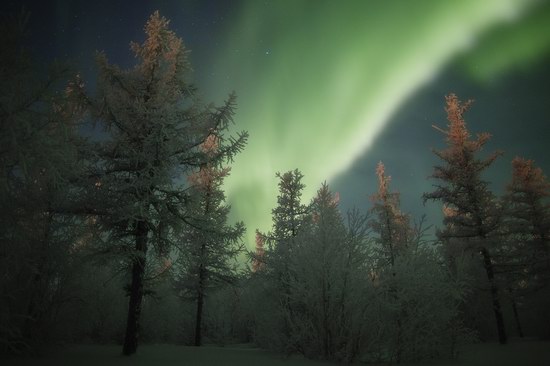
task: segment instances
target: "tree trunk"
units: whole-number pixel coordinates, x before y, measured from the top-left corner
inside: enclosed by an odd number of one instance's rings
[[[330,350],[331,346],[329,320],[329,297],[328,293],[329,291],[327,283],[327,275],[323,267],[322,281],[321,296],[322,309],[321,307],[322,315],[322,329],[323,351],[323,356],[326,361],[331,354]]]
[[[399,314],[396,322],[397,324],[397,328],[396,349],[396,363],[399,364],[401,363],[402,355],[402,347],[403,349],[402,340],[402,326],[400,316]]]
[[[199,271],[198,276],[199,274],[197,293],[197,303],[195,325],[195,340],[194,345],[198,347],[202,346],[202,335],[201,331],[202,327],[202,317],[204,301],[204,295],[206,283],[206,271],[205,266],[206,246],[205,237],[201,243],[199,261],[200,259]],[[211,191],[212,190],[211,186],[207,186],[205,197],[205,204],[204,215],[206,219],[209,215]],[[205,167],[201,167],[201,171],[202,169]]]
[[[124,341],[123,350],[123,355],[130,355],[135,354],[138,346],[139,328],[139,323],[143,294],[143,286],[146,261],[147,245],[147,238],[149,229],[146,222],[142,220],[137,222],[135,232],[136,254],[132,266],[132,280],[130,288],[130,292],[127,321],[126,334]]]
[[[202,336],[201,332],[202,324],[202,318],[204,299],[204,270],[202,262],[199,269],[199,281],[197,295],[196,321],[195,324],[195,341],[194,345],[198,347],[202,346]]]
[[[494,276],[493,265],[491,261],[491,256],[486,248],[481,248],[481,253],[483,257],[484,267],[490,284],[491,290],[491,295],[493,304],[493,308],[496,320],[499,342],[501,344],[507,344],[507,339],[503,317],[499,298],[498,289]]]
[[[48,259],[48,253],[53,215],[48,213],[44,224],[43,233],[36,243],[38,255],[37,255],[35,272],[30,284],[30,298],[27,307],[26,318],[23,327],[23,336],[26,342],[33,342],[35,336],[44,330],[40,321],[41,314],[47,306],[43,301],[48,290],[46,286],[47,278],[44,281]]]
[[[522,338],[524,337],[523,331],[522,329],[516,302],[511,288],[509,288],[508,291],[510,295],[510,297],[513,313],[516,326],[516,329],[519,337]]]

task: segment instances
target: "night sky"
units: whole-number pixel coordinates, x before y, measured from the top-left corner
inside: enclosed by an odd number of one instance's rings
[[[249,130],[250,141],[244,152],[237,157],[225,186],[232,209],[232,218],[246,222],[250,246],[256,229],[269,230],[277,193],[276,173],[298,168],[305,174],[304,200],[309,200],[325,179],[339,193],[343,211],[355,206],[365,211],[370,207],[369,196],[376,191],[375,165],[381,159],[392,178],[392,186],[401,192],[403,210],[418,218],[425,213],[430,223],[439,224],[440,204],[422,205],[421,195],[432,188],[428,177],[436,160],[430,149],[443,147],[443,136],[430,125],[445,127],[444,96],[453,91],[462,99],[475,99],[475,104],[465,118],[472,133],[487,131],[494,135],[485,152],[500,149],[505,151],[486,175],[497,193],[501,193],[510,176],[510,161],[517,154],[533,160],[550,175],[550,1],[510,0],[404,1],[255,1],[128,1],[73,1],[2,1],[3,12],[18,10],[23,3],[30,12],[30,44],[38,60],[70,59],[83,75],[89,89],[93,89],[95,70],[93,58],[95,50],[104,50],[111,61],[130,68],[135,60],[128,42],[144,40],[143,27],[149,15],[157,8],[192,52],[193,79],[206,100],[220,103],[233,90],[239,95],[235,130]]]

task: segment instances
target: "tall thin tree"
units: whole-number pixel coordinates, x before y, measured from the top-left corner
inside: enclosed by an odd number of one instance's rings
[[[202,331],[204,303],[210,288],[222,285],[230,285],[236,281],[238,274],[237,257],[244,249],[242,238],[245,231],[244,224],[239,222],[233,226],[227,223],[230,206],[225,203],[225,196],[222,188],[223,180],[229,173],[229,168],[215,166],[216,160],[203,163],[198,171],[192,174],[189,179],[193,187],[190,209],[192,216],[189,220],[191,224],[183,230],[183,242],[181,246],[181,253],[183,268],[180,284],[196,303],[195,322],[195,333],[194,346],[202,346]],[[210,158],[215,158],[219,145],[219,138],[212,133],[201,146],[201,150]]]
[[[493,253],[498,241],[494,239],[499,226],[500,214],[495,198],[488,186],[488,182],[484,181],[481,175],[494,161],[500,153],[496,152],[483,159],[478,157],[481,150],[490,138],[489,133],[480,133],[477,138],[472,139],[465,122],[463,115],[471,106],[472,100],[462,103],[455,94],[446,95],[446,108],[448,123],[448,129],[444,130],[433,126],[445,135],[447,148],[440,150],[434,150],[434,154],[442,160],[444,164],[435,166],[432,177],[437,181],[434,192],[423,194],[424,201],[433,200],[442,202],[446,213],[444,217],[444,228],[438,232],[438,237],[444,242],[451,264],[454,258],[461,253],[467,252],[479,254],[488,280],[497,329],[499,342],[504,344],[507,340],[494,264]]]
[[[372,196],[373,206],[371,210],[373,217],[369,222],[369,225],[378,236],[376,240],[380,251],[380,261],[384,265],[389,264],[394,267],[396,257],[406,251],[409,243],[413,235],[408,216],[400,211],[400,206],[399,193],[390,191],[390,186],[391,177],[385,174],[385,167],[383,163],[379,162],[376,169],[376,173],[378,180],[378,192]]]

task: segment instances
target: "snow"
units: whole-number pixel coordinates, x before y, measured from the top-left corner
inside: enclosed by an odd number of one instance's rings
[[[121,346],[78,345],[64,348],[44,358],[38,359],[12,360],[2,360],[1,364],[5,366],[29,366],[42,365],[49,366],[76,365],[88,365],[109,366],[113,365],[152,366],[212,366],[216,365],[231,366],[259,365],[264,366],[292,366],[329,365],[334,363],[308,360],[298,356],[285,357],[248,346],[215,347],[207,346],[199,348],[173,345],[141,345],[136,355],[129,357],[121,356]],[[550,366],[550,342],[534,341],[516,341],[504,346],[494,343],[486,343],[467,346],[460,355],[458,360],[443,362],[434,361],[414,365],[447,366],[457,366],[461,365],[476,366],[498,365],[503,366]]]
[[[317,362],[298,356],[285,357],[245,345],[238,347],[193,347],[173,345],[143,345],[139,347],[136,355],[126,357],[121,354],[122,347],[117,345],[102,346],[94,345],[81,345],[65,348],[44,358],[19,360],[1,360],[2,366],[16,365],[21,366],[81,366],[116,366],[123,366],[127,365],[136,366],[209,366],[217,365],[230,366],[258,365],[263,366],[301,366],[330,364],[326,362]]]

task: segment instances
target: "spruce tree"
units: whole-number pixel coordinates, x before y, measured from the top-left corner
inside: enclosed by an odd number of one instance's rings
[[[303,176],[299,169],[282,174],[278,173],[276,175],[279,179],[279,195],[277,198],[277,206],[272,210],[273,226],[272,231],[264,236],[264,241],[267,245],[265,253],[267,264],[267,270],[274,274],[280,286],[285,288],[290,276],[288,265],[295,245],[296,236],[299,234],[303,223],[309,212],[308,206],[301,203],[301,197],[304,186],[301,181]]]
[[[472,100],[462,103],[455,94],[451,94],[446,97],[446,106],[447,118],[449,122],[447,130],[436,128],[445,135],[447,148],[440,150],[434,150],[435,155],[442,160],[443,165],[435,166],[432,177],[438,181],[433,192],[424,194],[424,201],[431,200],[439,201],[443,203],[445,213],[444,220],[444,228],[438,232],[438,236],[444,244],[451,265],[456,257],[464,253],[474,253],[479,254],[489,283],[493,309],[497,326],[499,342],[503,345],[507,340],[499,294],[499,290],[495,276],[495,264],[493,256],[498,242],[496,238],[500,219],[499,208],[494,196],[488,186],[488,182],[484,181],[481,175],[494,161],[500,153],[496,152],[483,159],[478,157],[479,153],[490,138],[489,133],[483,133],[472,139],[465,122],[463,115],[471,106]]]
[[[272,211],[272,219],[273,223],[272,230],[266,234],[259,233],[259,239],[265,247],[262,257],[264,265],[262,275],[266,276],[269,284],[273,290],[272,294],[277,298],[278,304],[274,310],[281,317],[277,318],[277,326],[281,328],[276,341],[270,341],[272,347],[285,352],[293,350],[292,324],[294,315],[294,310],[291,304],[291,293],[290,284],[296,276],[290,263],[296,249],[297,236],[301,234],[304,224],[309,212],[309,207],[301,202],[301,198],[304,185],[302,181],[303,175],[298,169],[281,174],[277,172],[276,176],[279,180],[279,194],[277,198],[277,205]]]

